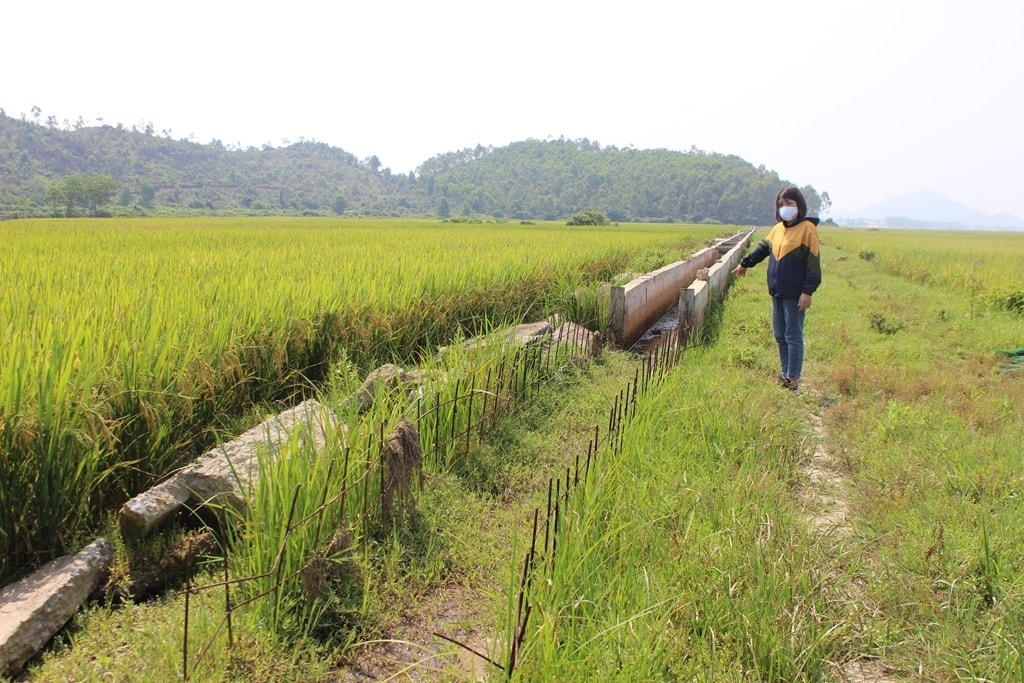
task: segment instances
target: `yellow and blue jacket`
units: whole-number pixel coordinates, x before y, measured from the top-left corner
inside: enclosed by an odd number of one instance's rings
[[[820,246],[817,230],[818,218],[807,217],[791,226],[779,221],[764,239],[760,241],[751,253],[740,261],[743,266],[749,268],[769,257],[767,279],[769,292],[772,296],[787,299],[796,299],[802,294],[812,295],[821,284]]]

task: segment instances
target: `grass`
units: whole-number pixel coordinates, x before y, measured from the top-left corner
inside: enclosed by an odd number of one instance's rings
[[[851,663],[879,661],[899,681],[1020,680],[1024,671],[1021,653],[1024,530],[1019,453],[1024,442],[1024,387],[1019,373],[999,372],[996,350],[1024,346],[1024,319],[1010,311],[973,304],[971,290],[901,275],[884,264],[884,251],[870,241],[875,259],[848,258],[823,234],[824,283],[808,315],[804,394],[794,395],[774,385],[776,356],[763,280],[755,277],[735,281],[706,346],[686,352],[680,364],[644,395],[617,448],[601,454],[591,480],[566,516],[555,565],[531,593],[534,609],[516,680],[841,680]],[[599,362],[552,380],[533,407],[500,424],[464,464],[431,477],[420,501],[421,522],[412,536],[383,536],[359,559],[367,580],[352,634],[358,642],[394,635],[406,621],[433,618],[430,595],[455,585],[474,596],[475,614],[495,613],[491,623],[467,613],[467,629],[485,636],[506,630],[535,508],[544,506],[547,479],[562,470],[596,425],[605,424],[616,394],[632,379],[635,367],[623,354],[608,354]],[[339,666],[364,651],[345,641],[292,640],[288,645],[249,637],[217,671],[242,671],[249,680],[330,680]],[[101,647],[120,654],[162,643],[158,660],[176,661],[168,637],[127,633],[121,612],[97,606],[83,616],[76,649],[51,655],[34,670],[37,678],[88,678]],[[810,520],[808,459],[818,444],[828,452],[850,514],[842,528],[820,534]],[[150,617],[171,633],[182,607],[171,600]],[[116,677],[127,671],[128,656],[107,668]],[[810,414],[820,416],[824,431],[815,432]],[[451,669],[440,680],[461,680]]]
[[[998,372],[996,349],[1019,347],[1024,339],[1022,318],[972,301],[973,292],[895,272],[883,259],[849,259],[832,248],[824,248],[825,281],[809,314],[805,394],[796,397],[773,386],[775,355],[763,282],[754,277],[734,283],[715,344],[686,356],[626,427],[621,452],[609,455],[559,548],[558,568],[533,596],[539,623],[530,633],[519,675],[522,680],[816,680],[838,677],[855,662],[879,660],[901,680],[1021,680],[1022,517],[1020,452],[1024,437],[1024,389],[1019,376]],[[851,511],[845,530],[815,535],[802,494],[812,485],[804,468],[819,437],[845,483],[842,491]],[[815,436],[807,416],[821,415],[824,437]],[[912,248],[888,234],[889,243]]]
[[[719,365],[724,348],[690,351],[657,389],[642,399],[637,417],[627,425],[621,448],[598,459],[598,473],[569,519],[549,584],[541,583],[534,597],[538,623],[529,636],[519,677],[523,680],[579,680],[584,671],[596,680],[649,681],[754,677],[758,680],[815,680],[824,673],[837,641],[837,631],[827,617],[832,611],[821,549],[813,544],[791,492],[802,456],[799,401],[776,388],[764,391],[771,376],[750,384],[747,368]]]
[[[846,339],[845,351],[822,367],[822,385],[839,400],[827,412],[832,450],[841,456],[850,479],[855,518],[851,568],[864,583],[864,609],[883,616],[865,643],[902,671],[924,671],[929,680],[958,680],[963,676],[992,680],[1019,680],[1022,666],[1019,632],[1021,578],[1021,509],[1016,491],[1022,480],[1019,456],[1024,439],[1024,390],[1019,376],[998,372],[996,349],[1020,347],[1024,341],[1024,321],[1019,315],[977,305],[972,293],[948,281],[945,287],[923,284],[905,275],[890,276],[891,268],[864,268],[851,261],[833,261],[836,300],[848,302],[843,310],[830,306],[822,311],[822,337]],[[886,334],[865,323],[880,308],[902,328]],[[1021,287],[1019,273],[1002,284]],[[986,261],[994,271],[1006,266],[1000,261]]]

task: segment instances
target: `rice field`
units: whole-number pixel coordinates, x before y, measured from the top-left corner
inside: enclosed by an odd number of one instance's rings
[[[0,360],[0,580],[13,577],[80,543],[110,510],[237,427],[237,419],[267,403],[286,403],[316,390],[336,360],[343,358],[365,371],[384,361],[413,362],[439,345],[505,323],[541,316],[575,287],[611,278],[638,254],[678,250],[669,260],[684,256],[727,230],[720,226],[637,225],[571,229],[559,224],[449,224],[427,221],[201,218],[118,220],[25,220],[0,225],[4,248],[0,254],[0,324],[5,328]]]
[[[1008,310],[1024,311],[1024,270],[1019,259],[1024,253],[1024,232],[939,231],[822,229],[822,238],[849,255],[876,262],[892,274],[923,284],[930,284],[964,293],[979,305],[988,304]]]
[[[467,457],[504,485],[493,488],[470,471],[450,472],[444,456],[426,468],[429,484],[419,491],[420,527],[373,537],[365,554],[337,553],[362,569],[337,582],[322,604],[287,592],[276,605],[240,609],[234,644],[209,633],[224,611],[217,566],[193,609],[219,618],[193,621],[193,652],[208,637],[211,657],[188,670],[207,679],[326,680],[358,671],[397,641],[390,627],[413,614],[431,629],[439,622],[493,641],[484,650],[500,665],[487,669],[488,680],[641,680],[810,681],[837,680],[1020,681],[1024,675],[1021,467],[1023,388],[1019,368],[1007,372],[996,350],[1024,346],[1024,317],[988,298],[991,287],[921,280],[898,268],[900,255],[932,254],[931,272],[954,271],[963,258],[957,233],[914,235],[824,229],[822,233],[824,282],[808,318],[806,382],[799,395],[780,388],[763,275],[734,281],[703,342],[634,399],[636,409],[620,410],[624,383],[638,376],[632,356],[608,352],[570,381],[544,386],[541,401],[474,444]],[[181,633],[181,595],[142,606],[92,606],[72,646],[53,653],[36,672],[38,680],[136,676],[139,656],[151,663],[151,680],[182,679]],[[316,506],[333,484],[328,458],[285,458],[256,498],[251,549],[232,544],[232,576],[264,573],[283,547],[281,521],[306,513],[293,505],[300,482]],[[531,562],[530,513],[553,503],[538,482],[561,479],[580,463],[581,437],[610,427],[609,412],[630,415],[559,509],[550,542],[544,529],[539,562]],[[388,675],[442,679],[432,653],[448,646],[432,643],[386,663]],[[1006,287],[1021,287],[1019,240],[978,247]],[[458,382],[475,363],[478,375],[496,359],[477,359],[457,354],[430,370]],[[435,593],[462,585],[459,595],[492,608],[490,617],[452,611]],[[321,551],[322,543],[295,533],[295,566]],[[357,455],[359,434],[350,431],[346,445]],[[453,669],[447,681],[469,676]]]

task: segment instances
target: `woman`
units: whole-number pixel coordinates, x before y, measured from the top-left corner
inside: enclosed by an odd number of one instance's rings
[[[742,259],[733,272],[742,278],[747,270],[768,257],[767,280],[769,293],[772,297],[773,329],[778,346],[781,364],[780,380],[783,386],[794,391],[799,390],[804,354],[803,332],[805,315],[812,302],[812,296],[821,283],[820,248],[817,230],[818,218],[807,216],[806,201],[797,187],[786,187],[779,192],[775,201],[775,217],[779,221],[749,255]]]

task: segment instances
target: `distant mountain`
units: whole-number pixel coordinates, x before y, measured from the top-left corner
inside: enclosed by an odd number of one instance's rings
[[[915,193],[902,195],[888,199],[868,207],[839,222],[849,225],[875,225],[887,227],[900,227],[946,229],[968,229],[975,228],[1024,230],[1024,219],[1007,213],[988,215],[966,204],[952,200],[933,192],[925,190]]]

